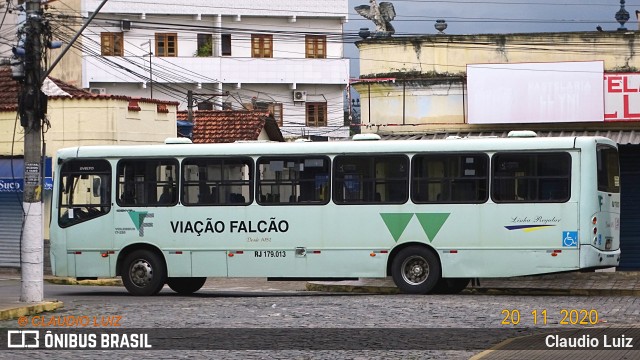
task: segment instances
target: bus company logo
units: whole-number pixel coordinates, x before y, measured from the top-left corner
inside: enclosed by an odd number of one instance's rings
[[[396,243],[397,243],[403,233],[414,216],[416,217],[429,241],[432,242],[448,218],[451,213],[379,213],[388,230]]]
[[[530,232],[547,228],[555,226],[562,220],[556,217],[546,218],[542,216],[538,216],[533,218],[516,216],[516,217],[511,218],[511,222],[515,225],[508,225],[504,226],[507,230],[512,231],[517,230],[521,230],[525,232]]]
[[[38,330],[8,330],[7,337],[7,348],[38,348],[40,345],[40,335]]]
[[[150,213],[145,211],[129,211],[128,213],[135,227],[139,232],[139,236],[142,237],[144,236],[144,227],[153,227],[153,222],[147,222],[145,219],[154,218],[154,213]]]

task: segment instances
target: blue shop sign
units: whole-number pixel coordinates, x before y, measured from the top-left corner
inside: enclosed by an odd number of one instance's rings
[[[4,179],[0,178],[0,193],[5,192],[23,192],[24,188],[24,182],[22,178],[16,179]],[[50,176],[44,179],[44,190],[52,190],[53,186],[53,180]]]
[[[24,160],[21,158],[0,158],[0,192],[23,192],[24,188]],[[45,172],[44,185],[43,183],[44,190],[52,190],[53,186],[53,182],[51,168],[51,158],[46,158],[45,163]]]

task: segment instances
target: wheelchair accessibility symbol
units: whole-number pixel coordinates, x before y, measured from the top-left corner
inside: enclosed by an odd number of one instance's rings
[[[563,236],[562,234],[563,239],[562,243],[563,247],[577,247],[578,241],[578,232],[576,231],[563,231]]]

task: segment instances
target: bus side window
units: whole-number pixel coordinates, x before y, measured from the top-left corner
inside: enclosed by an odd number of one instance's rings
[[[161,205],[169,206],[177,204],[177,189],[175,181],[177,177],[177,160],[172,158],[152,158],[148,159],[124,159],[119,161],[117,166],[118,196],[118,204],[121,206],[154,206]]]
[[[415,155],[412,160],[412,201],[419,203],[481,203],[487,201],[488,169],[488,158],[485,154],[477,153],[429,153]],[[498,188],[504,188],[504,184],[500,185],[493,184]],[[501,192],[495,196],[502,196]],[[500,182],[500,178],[495,181]]]
[[[223,157],[201,157],[185,158],[182,163],[181,199],[182,205],[189,206],[197,205],[202,206],[221,206],[242,204],[247,205],[252,201],[253,162],[250,158],[233,156]]]
[[[570,194],[571,155],[566,152],[551,152],[541,153],[533,152],[531,153],[498,153],[494,154],[492,174],[493,178],[492,193],[492,199],[497,202],[563,202],[569,200]]]
[[[314,204],[319,205],[328,202],[328,190],[330,162],[328,158],[316,155],[311,157],[297,156],[272,156],[259,158],[257,164],[257,181],[258,195],[257,200],[260,205],[299,204]]]

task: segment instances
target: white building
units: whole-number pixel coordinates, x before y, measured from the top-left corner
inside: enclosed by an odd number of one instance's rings
[[[296,0],[261,1],[253,0],[162,0],[124,1],[115,0],[107,2],[79,39],[81,45],[71,51],[54,71],[52,76],[93,92],[177,101],[180,109],[187,109],[187,91],[193,91],[193,105],[214,109],[271,108],[285,137],[316,135],[332,138],[348,136],[348,126],[344,126],[343,93],[349,79],[349,62],[343,55],[343,26],[348,16],[348,0],[328,0],[324,1]],[[101,2],[97,0],[61,0],[71,8],[80,9],[84,18],[90,16]],[[72,33],[67,30],[67,37],[59,40],[69,41]]]

